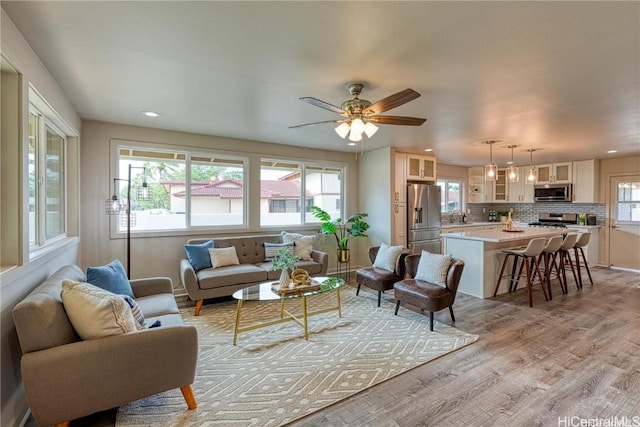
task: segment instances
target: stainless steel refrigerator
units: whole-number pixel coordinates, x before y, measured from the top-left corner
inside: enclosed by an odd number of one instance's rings
[[[408,247],[414,254],[420,254],[422,250],[439,254],[441,251],[440,236],[441,230],[441,187],[436,185],[432,185],[411,183],[407,185],[407,227],[408,231],[407,236],[407,241]]]

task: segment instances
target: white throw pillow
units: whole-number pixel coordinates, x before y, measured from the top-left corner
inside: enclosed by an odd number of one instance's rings
[[[384,243],[381,243],[379,250],[374,261],[373,266],[374,267],[382,269],[393,272],[395,268],[398,258],[403,250],[403,246],[391,246]]]
[[[449,267],[452,259],[452,255],[448,254],[447,255],[433,254],[423,250],[420,259],[415,279],[424,281],[444,287],[446,287],[446,280]]]
[[[237,249],[233,246],[225,248],[210,248],[209,251],[211,260],[212,268],[214,268],[232,265],[239,265],[239,260],[237,256],[236,250]]]
[[[129,304],[120,296],[88,283],[76,282],[68,280],[63,280],[61,296],[66,313],[79,336],[84,340],[96,339],[108,336],[118,335],[137,330],[137,326]]]
[[[313,248],[313,244],[315,240],[316,236],[314,235],[305,235],[294,233],[290,233],[283,231],[281,232],[282,238],[284,243],[294,243],[294,255],[299,256],[301,260],[305,260],[309,261],[313,260],[311,255]]]

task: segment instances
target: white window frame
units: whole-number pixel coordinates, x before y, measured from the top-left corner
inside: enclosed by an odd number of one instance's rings
[[[442,192],[445,196],[445,201],[444,208],[447,210],[441,210],[441,213],[446,214],[453,212],[452,210],[448,210],[449,199],[448,186],[450,182],[459,184],[460,192],[460,205],[459,209],[462,213],[465,208],[465,194],[464,187],[465,183],[462,178],[437,178],[436,183],[437,186],[439,182],[443,182]]]
[[[36,206],[35,219],[36,223],[35,232],[35,245],[29,244],[29,251],[32,255],[38,253],[43,249],[67,237],[68,227],[68,198],[67,189],[68,177],[67,170],[68,166],[67,149],[67,135],[48,117],[30,102],[29,113],[37,116],[37,137],[36,162],[36,184],[38,188],[36,190]],[[47,127],[63,139],[63,153],[62,157],[63,163],[61,174],[64,181],[63,185],[62,198],[61,204],[64,210],[63,217],[63,232],[55,236],[48,238],[46,236],[46,225],[47,209],[46,172],[47,140],[46,133]],[[27,224],[27,229],[31,226]]]

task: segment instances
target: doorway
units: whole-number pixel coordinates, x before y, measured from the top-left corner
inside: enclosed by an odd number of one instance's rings
[[[609,263],[612,267],[636,270],[640,271],[640,175],[627,175],[623,176],[612,176],[610,183],[608,234],[609,232]]]

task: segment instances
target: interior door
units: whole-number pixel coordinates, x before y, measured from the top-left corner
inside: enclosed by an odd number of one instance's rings
[[[609,262],[612,267],[640,270],[640,175],[633,176],[612,176],[609,209]]]

